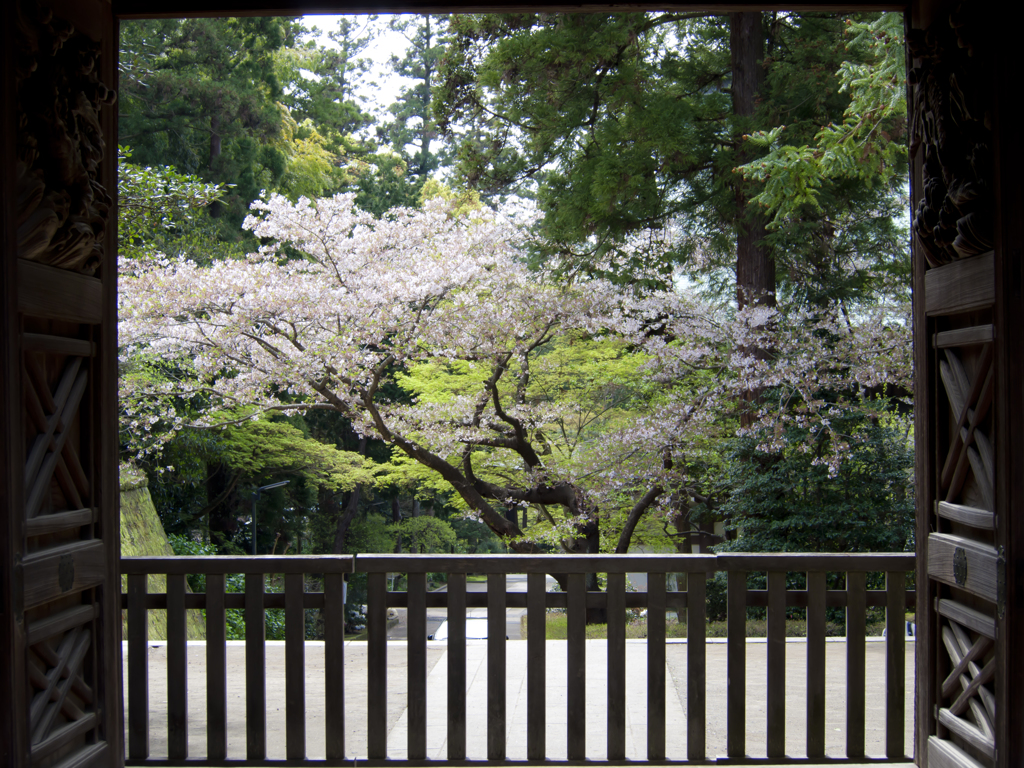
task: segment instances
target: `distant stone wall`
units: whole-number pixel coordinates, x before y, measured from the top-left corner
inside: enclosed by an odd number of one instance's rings
[[[121,556],[174,556],[173,552],[154,506],[144,474],[122,472],[120,494]],[[162,610],[151,610],[148,614],[150,640],[165,640],[167,636],[166,612]],[[205,628],[201,611],[189,610],[187,618],[187,635],[190,640],[205,640]],[[162,593],[166,591],[166,578],[162,575],[150,575],[147,589],[152,593]],[[122,615],[123,631],[126,637],[126,617]],[[122,590],[126,589],[126,577],[122,575]]]

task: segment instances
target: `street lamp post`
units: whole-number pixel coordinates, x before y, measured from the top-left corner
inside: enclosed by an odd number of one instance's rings
[[[265,490],[283,486],[289,483],[289,479],[279,482],[258,487],[253,493],[252,500],[252,555],[257,555],[257,513],[256,504],[260,497],[260,492]]]

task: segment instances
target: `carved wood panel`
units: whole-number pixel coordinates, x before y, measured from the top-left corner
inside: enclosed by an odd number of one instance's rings
[[[925,28],[908,32],[909,79],[912,100],[911,147],[916,169],[913,231],[916,284],[917,393],[919,413],[918,484],[919,508],[918,543],[921,604],[919,654],[918,760],[936,766],[995,766],[998,760],[997,699],[1002,683],[995,674],[1003,640],[998,635],[1003,562],[998,536],[1000,507],[997,447],[1004,426],[997,396],[1000,361],[996,352],[997,324],[996,246],[990,62],[979,42],[978,21],[967,4],[956,4]]]
[[[100,0],[18,0],[13,10],[13,79],[17,133],[6,145],[9,174],[6,216],[17,223],[16,235],[5,242],[5,274],[13,276],[14,323],[4,324],[4,347],[15,372],[17,443],[8,464],[18,520],[7,528],[13,535],[4,543],[13,564],[14,650],[11,766],[117,765],[122,762],[118,562],[119,546],[116,453],[116,383],[115,236],[113,194],[116,184],[114,90],[115,28],[109,4]]]

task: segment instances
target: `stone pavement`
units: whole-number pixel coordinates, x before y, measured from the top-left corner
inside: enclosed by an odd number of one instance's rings
[[[350,642],[345,645],[346,752],[354,757],[366,756],[367,643]],[[547,641],[547,752],[550,759],[566,759],[566,641]],[[646,749],[646,641],[627,641],[627,758],[643,760]],[[686,756],[686,643],[672,640],[667,645],[667,758],[680,760]],[[507,643],[507,759],[526,759],[526,642]],[[606,691],[606,646],[603,640],[587,640],[587,758],[600,760],[605,756]],[[486,758],[486,641],[467,644],[467,758]],[[722,642],[707,643],[707,755],[712,759],[726,752],[726,645]],[[428,645],[428,749],[430,758],[446,758],[447,644],[432,641]],[[842,756],[845,746],[845,641],[827,642],[826,695],[826,749],[829,756]],[[747,748],[749,756],[765,756],[766,644],[752,639],[747,646]],[[805,642],[787,642],[786,752],[796,757],[805,753]],[[406,642],[388,642],[388,754],[395,759],[406,758]],[[269,759],[285,758],[284,643],[266,643],[268,754]],[[306,643],[307,756],[324,758],[324,643]],[[245,757],[244,642],[228,642],[228,758]],[[867,643],[867,755],[881,755],[884,749],[884,642]],[[188,643],[189,755],[196,758],[205,754],[205,642]],[[150,647],[150,740],[152,756],[166,755],[166,644],[152,641]],[[908,754],[912,753],[915,642],[909,637],[906,647],[906,739]]]

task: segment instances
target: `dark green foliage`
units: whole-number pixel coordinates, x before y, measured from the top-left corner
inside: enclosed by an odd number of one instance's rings
[[[739,438],[734,441],[724,484],[729,494],[721,509],[738,535],[720,549],[733,551],[792,552],[875,552],[912,551],[914,543],[913,449],[894,428],[876,423],[860,414],[837,418],[837,430],[848,435],[850,454],[833,475],[827,465],[819,462],[824,446],[816,443],[814,437],[793,427],[786,436],[791,447],[781,453],[761,453],[752,438]]]
[[[176,556],[210,556],[218,554],[217,548],[210,544],[195,540],[186,536],[170,535],[169,540]],[[265,613],[266,640],[285,640],[285,613],[283,609],[267,609]],[[245,640],[245,611],[240,609],[227,609],[225,613],[226,631],[226,640]],[[225,591],[229,593],[245,593],[245,576],[241,574],[229,574],[226,579]],[[189,588],[195,593],[204,593],[206,589],[206,576],[202,574],[191,574],[186,577]],[[272,576],[264,588],[270,592],[282,591],[279,584],[275,584]],[[205,626],[205,610],[201,610],[202,619]]]
[[[444,145],[431,145],[438,138],[433,106],[432,85],[436,78],[439,62],[444,49],[442,31],[444,24],[443,17],[424,15],[415,18],[395,17],[390,22],[391,29],[401,33],[408,42],[408,47],[403,57],[393,56],[389,64],[394,73],[414,81],[413,85],[402,90],[397,101],[388,108],[395,121],[378,128],[379,133],[408,162],[408,172],[417,191],[441,164]]]
[[[167,165],[209,181],[232,185],[232,193],[214,211],[225,220],[221,235],[232,240],[240,237],[239,225],[250,201],[279,178],[284,166],[280,150],[272,144],[280,133],[283,117],[277,102],[283,91],[274,69],[274,54],[292,41],[295,29],[289,19],[255,17],[232,19],[151,20],[121,23],[122,66],[119,93],[119,140],[134,147],[135,161],[142,165]]]
[[[823,126],[840,121],[851,96],[841,91],[836,73],[844,60],[868,55],[862,48],[846,49],[844,14],[763,14],[765,80],[755,115],[743,118],[734,112],[729,15],[691,13],[454,15],[434,105],[442,130],[457,143],[457,170],[465,182],[487,194],[535,194],[545,214],[542,226],[552,254],[590,268],[603,257],[612,259],[611,269],[627,281],[639,267],[650,267],[650,253],[610,253],[616,240],[646,228],[668,226],[673,236],[670,252],[656,255],[666,275],[673,264],[681,264],[708,285],[731,291],[733,280],[717,276],[736,267],[736,226],[754,214],[742,201],[759,189],[753,183],[741,184],[734,168],[764,152],[744,139],[753,130],[785,125],[786,141],[810,141]],[[868,300],[880,285],[868,265],[893,263],[906,250],[892,219],[903,210],[891,186],[839,180],[825,183],[817,210],[809,205],[801,217],[769,233],[764,245],[773,257],[780,288],[798,301],[820,302],[822,298]]]

